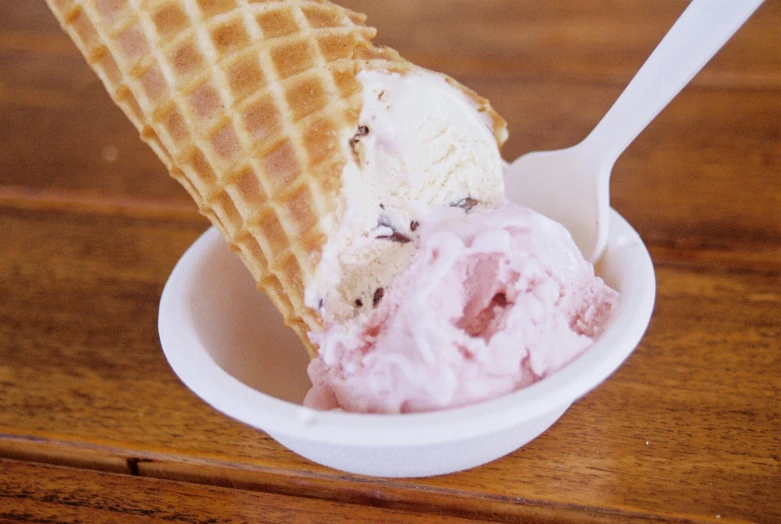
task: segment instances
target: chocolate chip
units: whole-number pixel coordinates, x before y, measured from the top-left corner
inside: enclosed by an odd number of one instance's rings
[[[472,210],[475,206],[480,203],[475,199],[470,197],[468,197],[461,200],[451,204],[451,207],[458,207],[464,209],[467,213]]]
[[[323,308],[324,304],[324,299],[320,298],[318,304],[318,309],[321,310]]]
[[[380,303],[384,296],[384,288],[377,288],[374,294],[373,299],[373,307],[377,307],[379,303]]]
[[[392,235],[385,235],[376,237],[380,239],[390,240],[391,241],[404,244],[411,242],[412,240],[411,238],[397,231],[393,231]]]
[[[381,203],[379,204],[380,208],[384,210],[385,208],[384,204]]]
[[[369,134],[369,128],[366,126],[359,126],[357,131],[355,135],[350,139],[349,143],[353,151],[359,142],[361,137],[363,137]]]
[[[360,308],[361,307],[363,306],[363,302],[360,298],[355,300],[355,306]]]
[[[419,228],[420,224],[418,221],[414,221],[413,219],[410,224],[410,229],[413,233],[414,232]]]

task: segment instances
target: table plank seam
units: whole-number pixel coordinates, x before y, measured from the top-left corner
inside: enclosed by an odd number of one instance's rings
[[[414,481],[362,478],[336,472],[329,474],[310,472],[303,474],[299,472],[212,459],[191,459],[172,454],[147,452],[128,456],[127,450],[93,445],[80,445],[76,443],[0,433],[0,459],[68,467],[78,469],[174,481],[192,484],[339,502],[347,504],[368,504],[386,508],[482,520],[501,513],[503,521],[515,521],[520,512],[557,511],[581,517],[586,514],[626,522],[638,521],[642,522],[663,521],[678,524],[697,524],[708,521],[689,515],[660,515],[629,510],[625,508],[590,506],[520,497],[488,495],[454,489],[416,485]],[[372,493],[378,493],[378,488],[423,493],[435,498],[425,501],[400,500],[399,495],[385,499],[348,493],[345,487],[357,487]],[[196,476],[171,468],[176,466],[209,467],[224,471],[226,475]],[[229,472],[237,470],[267,476],[267,482],[259,481],[251,483],[230,480]],[[498,504],[505,509],[470,510],[467,505],[453,504],[456,501]],[[76,451],[76,455],[50,456],[35,446],[55,446],[60,450]],[[109,460],[117,456],[124,465],[122,469],[110,468]],[[318,492],[319,487],[333,485],[337,481],[348,486]],[[297,489],[305,485],[311,486],[313,481],[321,484],[303,493]],[[97,454],[106,461],[101,465],[88,457]],[[17,444],[15,449],[7,448],[2,444],[11,442]],[[275,476],[288,484],[270,482]],[[144,466],[158,465],[159,469]],[[340,490],[344,497],[339,499]],[[222,476],[226,482],[219,482]]]
[[[59,212],[81,215],[85,214],[90,215],[117,216],[132,218],[147,219],[175,220],[191,223],[208,223],[206,218],[199,213],[195,204],[189,201],[176,202],[124,197],[115,197],[95,196],[77,192],[37,190],[14,186],[0,186],[0,209],[28,211]]]

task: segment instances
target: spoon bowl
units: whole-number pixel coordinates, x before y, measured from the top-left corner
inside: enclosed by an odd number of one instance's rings
[[[525,205],[555,220],[565,226],[572,236],[586,260],[594,262],[602,255],[608,239],[609,219],[609,178],[612,165],[582,143],[576,146],[561,150],[535,152],[524,155],[514,162],[507,173],[517,183],[507,186],[505,193],[509,200]]]

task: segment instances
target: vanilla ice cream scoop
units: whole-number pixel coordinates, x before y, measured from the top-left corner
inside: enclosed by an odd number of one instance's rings
[[[349,411],[372,413],[403,413],[436,410],[460,406],[504,395],[526,386],[558,370],[588,348],[606,326],[619,295],[594,274],[593,266],[584,260],[566,228],[524,207],[508,204],[495,209],[484,209],[467,214],[462,209],[450,209],[430,214],[420,232],[420,246],[408,268],[385,291],[378,305],[348,321],[331,325],[323,332],[311,335],[321,350],[308,369],[314,385],[305,404],[320,409],[342,408]]]
[[[364,86],[364,105],[360,120],[363,132],[354,140],[363,174],[377,193],[400,213],[413,213],[410,207],[433,206],[444,203],[454,203],[469,197],[490,205],[503,199],[503,165],[493,132],[493,123],[488,116],[479,112],[472,101],[438,75],[427,73],[403,76],[364,71],[358,75]]]
[[[353,151],[353,162],[346,166],[343,174],[344,200],[340,223],[323,251],[317,279],[307,287],[307,304],[318,311],[326,323],[348,319],[374,306],[380,293],[408,266],[418,245],[418,229],[430,209],[457,207],[470,209],[476,206],[495,207],[504,201],[503,166],[491,117],[459,88],[453,87],[443,76],[423,70],[404,75],[375,71],[363,71],[357,75],[363,86],[363,104],[356,133],[347,138]]]

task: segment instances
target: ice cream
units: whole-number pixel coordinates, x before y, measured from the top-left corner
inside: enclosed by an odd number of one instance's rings
[[[589,347],[608,322],[618,294],[593,274],[593,267],[583,259],[567,231],[560,225],[525,208],[509,204],[496,209],[478,210],[468,214],[459,208],[439,213],[420,228],[420,246],[408,268],[386,289],[376,308],[362,313],[347,322],[333,324],[313,337],[320,347],[319,356],[310,363],[309,373],[314,385],[305,404],[321,409],[342,408],[348,411],[376,413],[406,413],[456,407],[503,395],[529,385],[561,368]]]
[[[314,385],[304,403],[312,408],[371,413],[408,413],[462,406],[510,393],[557,371],[589,347],[605,327],[618,295],[594,274],[593,266],[585,261],[564,227],[530,210],[507,202],[503,195],[502,160],[489,123],[472,102],[434,74],[403,76],[375,73],[362,74],[364,98],[360,132],[351,140],[356,149],[356,161],[344,170],[355,192],[349,196],[340,233],[327,245],[319,273],[325,277],[307,291],[311,301],[317,299],[326,329],[309,335],[320,351],[307,370]]]
[[[417,228],[427,210],[457,205],[477,205],[498,206],[503,200],[503,163],[499,151],[492,118],[461,90],[452,86],[441,75],[421,70],[404,75],[375,71],[365,71],[358,74],[363,90],[362,110],[354,134],[345,138],[355,154],[342,173],[345,196],[337,229],[326,244],[315,280],[306,288],[307,305],[318,310],[325,322],[347,319],[371,304],[377,289],[390,285],[396,275],[408,266],[416,248]]]

